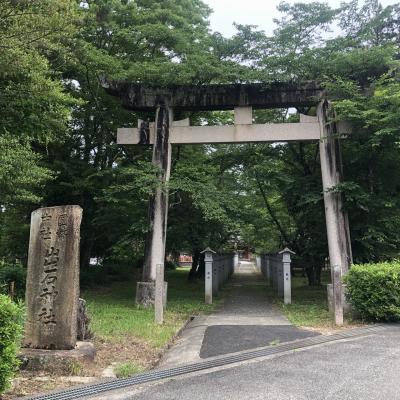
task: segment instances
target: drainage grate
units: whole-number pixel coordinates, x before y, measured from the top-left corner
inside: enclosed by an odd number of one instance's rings
[[[181,366],[166,370],[155,370],[143,373],[127,378],[121,379],[117,379],[90,385],[77,387],[57,392],[31,397],[28,399],[35,400],[71,400],[98,394],[109,391],[168,378],[231,364],[239,362],[281,353],[288,351],[299,349],[339,340],[373,334],[384,329],[384,326],[377,325],[372,327],[354,329],[327,336],[318,336],[265,348],[210,360]]]

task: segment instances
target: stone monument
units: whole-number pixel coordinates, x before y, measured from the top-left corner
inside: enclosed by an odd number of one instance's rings
[[[80,226],[82,218],[82,207],[75,205],[42,208],[32,212],[31,221],[26,293],[26,303],[25,346],[36,349],[63,350],[70,350],[75,348],[77,340],[77,322],[79,291],[79,256]]]

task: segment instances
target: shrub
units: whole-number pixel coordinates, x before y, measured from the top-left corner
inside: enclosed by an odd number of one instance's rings
[[[112,278],[113,281],[124,281],[131,280],[138,272],[136,268],[131,264],[113,264],[111,265],[107,265],[107,271],[108,275]]]
[[[80,269],[80,285],[81,289],[87,289],[92,288],[98,286],[107,286],[112,282],[119,281],[121,282],[131,280],[134,276],[138,274],[138,270],[131,265],[120,264],[122,265],[105,265],[91,266],[84,268]]]
[[[19,298],[24,298],[25,293],[26,279],[26,271],[24,267],[19,262],[12,263],[0,261],[0,285],[2,288],[1,292],[7,295],[10,282],[15,282],[15,295]]]
[[[22,337],[23,325],[23,307],[20,305],[15,303],[8,297],[4,295],[0,295],[0,393],[4,392],[9,386],[11,380],[18,369],[19,363],[17,357],[20,346],[20,341]]]
[[[80,271],[80,285],[81,289],[85,289],[90,288],[96,286],[100,286],[105,285],[109,283],[109,279],[107,275],[107,272],[105,268],[101,266],[89,266],[91,267],[82,268]]]
[[[400,320],[400,261],[389,263],[368,264],[360,265],[354,265],[345,278],[350,302],[363,318],[379,321],[391,321]]]
[[[165,269],[168,270],[174,270],[178,267],[177,266],[173,261],[166,261],[165,264]]]

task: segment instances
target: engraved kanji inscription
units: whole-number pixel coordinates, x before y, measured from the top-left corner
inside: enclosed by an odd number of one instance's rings
[[[50,240],[51,238],[51,227],[47,225],[43,224],[42,224],[39,231],[40,237],[44,240]]]
[[[44,261],[44,266],[46,267],[54,265],[58,265],[57,264],[59,260],[59,254],[60,250],[53,247],[49,247],[51,248],[47,250],[46,253]],[[50,270],[50,268],[47,268],[47,270]]]
[[[41,283],[39,298],[39,300],[44,306],[48,305],[52,307],[52,305],[59,292],[56,289],[57,277],[60,249],[53,247],[49,247],[51,248],[46,250],[43,265],[43,277],[40,283]],[[45,319],[40,317],[43,313],[43,307],[39,314],[39,320],[44,323]],[[54,313],[52,315],[51,321],[56,322],[56,319]]]
[[[55,318],[55,314],[53,313],[53,309],[50,307],[43,306],[38,316],[39,318],[38,317],[39,322],[41,322],[46,325],[50,324],[55,325],[57,323]]]
[[[52,303],[57,296],[58,295],[58,291],[55,290],[55,286],[53,285],[49,287],[43,287],[41,294],[39,296],[41,299],[42,303]]]
[[[65,238],[68,233],[68,218],[67,214],[61,214],[58,219],[58,229],[56,233],[58,237]]]
[[[55,273],[56,271],[57,270],[46,273],[45,271],[44,276],[40,283],[48,285],[54,284],[57,280],[57,276]]]
[[[42,222],[50,222],[52,218],[52,214],[48,211],[44,211],[42,214],[41,218]]]

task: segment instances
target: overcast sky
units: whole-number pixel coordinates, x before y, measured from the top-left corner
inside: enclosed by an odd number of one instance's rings
[[[258,25],[260,29],[264,30],[266,33],[270,34],[274,28],[273,19],[280,16],[275,7],[280,3],[280,0],[202,0],[211,7],[214,11],[210,19],[212,30],[221,32],[225,36],[232,36],[235,31],[232,25],[235,22],[242,24]],[[328,0],[327,2],[333,7],[338,7],[343,0]],[[384,6],[394,4],[400,1],[400,0],[380,0]],[[301,2],[309,3],[315,0],[296,0],[298,1],[289,0],[288,3]]]

